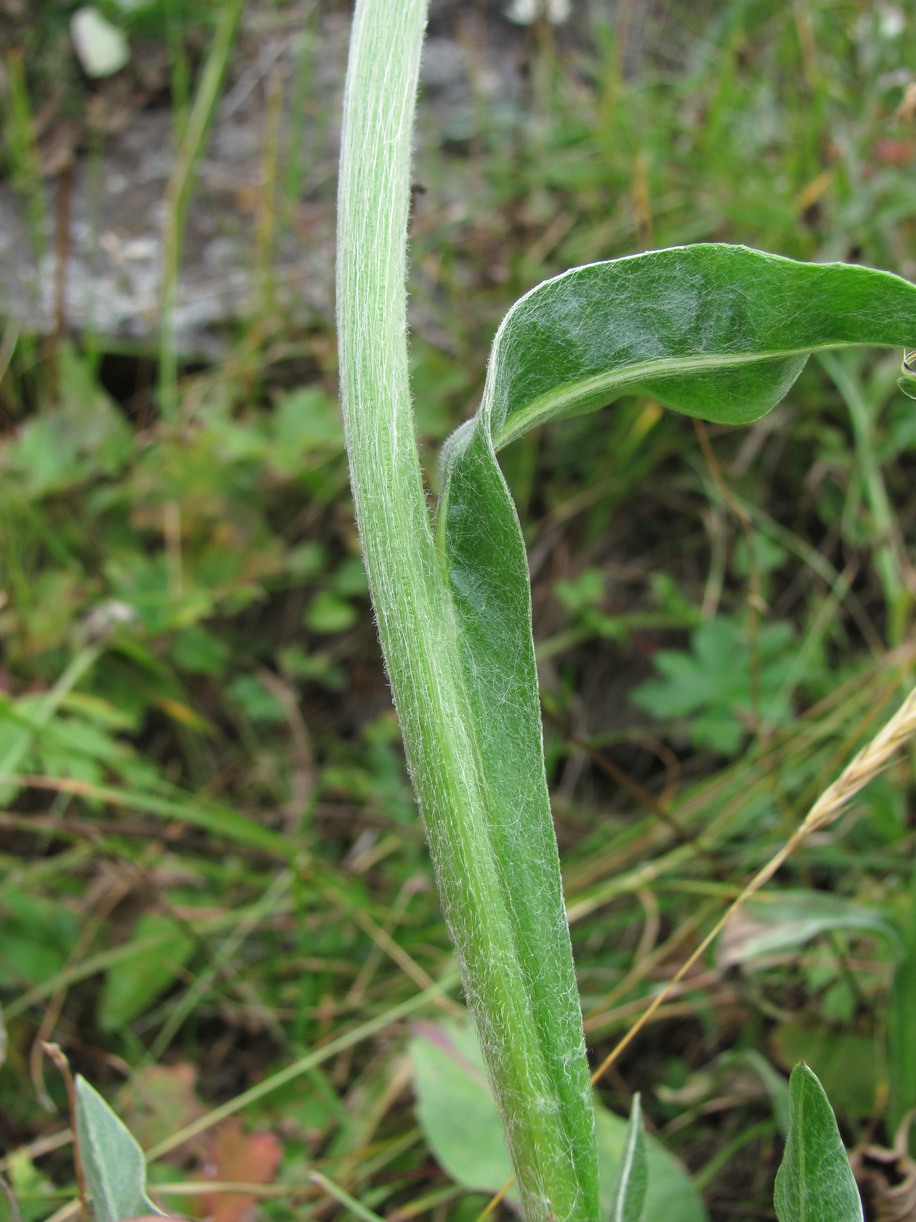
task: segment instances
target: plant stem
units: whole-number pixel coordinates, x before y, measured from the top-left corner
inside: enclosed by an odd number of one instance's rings
[[[338,320],[341,385],[353,495],[378,626],[414,786],[419,798],[446,916],[462,967],[464,984],[503,1119],[527,1219],[594,1222],[596,1203],[587,1166],[595,1158],[570,1139],[558,1101],[555,1064],[558,1055],[540,1026],[532,982],[520,953],[517,920],[491,824],[487,789],[459,657],[451,599],[435,549],[416,445],[409,390],[405,282],[413,118],[427,0],[359,0],[355,13],[345,99],[338,209]]]

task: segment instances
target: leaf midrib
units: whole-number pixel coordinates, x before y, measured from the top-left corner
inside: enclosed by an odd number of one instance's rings
[[[716,353],[670,358],[657,358],[567,383],[530,401],[525,407],[514,410],[508,418],[512,426],[490,434],[497,452],[539,424],[562,418],[564,406],[571,406],[578,400],[597,396],[601,390],[622,391],[630,386],[638,385],[647,378],[697,372],[706,369],[719,370],[758,362],[785,359],[822,352],[863,346],[859,341],[832,342],[819,345],[727,354]],[[492,395],[486,389],[479,414],[489,419],[492,409]]]

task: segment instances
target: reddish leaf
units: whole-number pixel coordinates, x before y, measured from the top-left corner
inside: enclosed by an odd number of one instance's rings
[[[282,1147],[276,1136],[268,1131],[249,1135],[243,1132],[239,1119],[233,1118],[222,1125],[215,1140],[205,1175],[217,1183],[266,1184],[272,1180],[282,1157]],[[205,1199],[206,1210],[212,1222],[247,1222],[256,1199],[249,1193],[214,1192]]]

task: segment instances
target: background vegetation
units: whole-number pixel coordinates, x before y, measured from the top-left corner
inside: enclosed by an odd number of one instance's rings
[[[170,1208],[232,1222],[252,1207],[271,1218],[355,1217],[353,1199],[384,1218],[474,1219],[488,1200],[453,1163],[434,1110],[450,1066],[463,1065],[457,983],[379,661],[347,489],[330,325],[294,330],[263,300],[234,336],[223,364],[172,370],[170,353],[135,352],[115,387],[102,336],[29,336],[9,321],[0,344],[0,979],[8,1043],[0,1084],[0,1170],[22,1222],[64,1216],[73,1191],[63,1085],[41,1050],[50,1039],[111,1099],[145,1146],[161,1150],[149,1173]],[[555,427],[508,450],[504,462],[527,524],[552,786],[589,1044],[598,1065],[727,904],[912,683],[914,410],[895,385],[899,353],[815,361],[781,408],[749,430],[706,429],[633,400],[594,420]],[[492,331],[510,304],[534,282],[577,263],[688,241],[737,241],[800,258],[865,262],[916,279],[916,85],[912,12],[864,0],[734,1],[706,6],[597,6],[585,26],[500,27],[527,70],[522,106],[491,106],[483,94],[444,131],[423,107],[412,237],[415,398],[433,485],[437,444],[477,403]],[[899,1126],[916,1099],[916,1053],[904,1021],[916,1002],[916,901],[911,764],[906,758],[872,783],[840,824],[794,859],[619,1060],[600,1086],[604,1102],[623,1115],[638,1089],[649,1126],[692,1172],[713,1219],[768,1218],[785,1117],[785,1070],[803,1056],[823,1081],[851,1147],[871,1218],[912,1217],[916,1169]],[[3,171],[43,229],[36,120],[50,74],[67,83],[58,108],[73,117],[75,150],[91,85],[76,67],[61,5],[20,12],[4,37]],[[160,0],[127,33],[161,52],[162,78],[142,104],[173,107],[179,140],[228,3],[188,7]],[[438,21],[472,49],[486,27],[474,8]],[[296,175],[272,181],[278,224],[292,224]],[[327,121],[334,99],[314,96],[306,111]],[[304,9],[307,36],[317,40],[320,13]],[[214,1191],[226,1179],[245,1183],[245,1194]]]

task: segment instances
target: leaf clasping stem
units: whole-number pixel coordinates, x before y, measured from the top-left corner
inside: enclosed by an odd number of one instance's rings
[[[359,0],[355,14],[346,87],[338,207],[338,318],[341,390],[354,503],[381,643],[448,922],[462,967],[464,984],[503,1119],[528,1222],[593,1222],[598,1212],[595,1155],[570,1138],[555,1082],[556,1050],[542,1020],[528,965],[520,953],[520,927],[489,809],[492,802],[456,642],[457,628],[430,521],[416,446],[410,398],[406,341],[406,247],[413,115],[428,0]],[[586,1073],[581,1109],[591,1109]],[[579,1014],[574,988],[569,1002]]]

